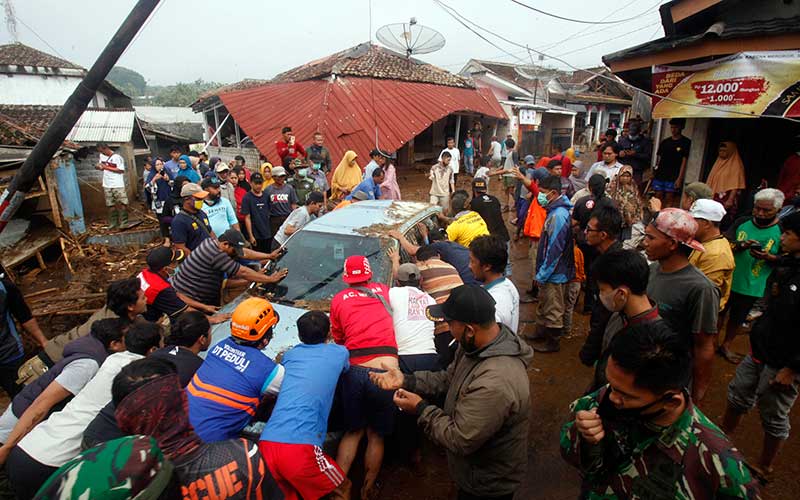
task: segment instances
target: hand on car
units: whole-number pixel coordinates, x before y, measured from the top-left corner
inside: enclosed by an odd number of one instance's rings
[[[387,248],[387,255],[393,263],[398,264],[399,264],[400,260],[400,256],[397,250],[393,248],[389,248],[388,250]]]
[[[288,269],[284,268],[277,271],[270,275],[267,275],[268,283],[276,283],[280,281],[285,278],[288,274]]]
[[[385,390],[396,390],[402,387],[404,380],[404,374],[397,368],[389,368],[384,365],[385,372],[370,372],[369,375],[371,381],[378,387]]]
[[[398,389],[394,394],[393,401],[398,408],[405,413],[413,415],[416,414],[417,405],[423,400],[420,396],[414,393],[402,389]]]
[[[396,230],[390,230],[387,234],[389,234],[387,235],[399,241],[404,238],[403,237],[402,233]]]
[[[423,239],[427,237],[429,233],[428,227],[423,222],[419,222],[416,226],[417,226],[418,230],[420,233],[420,235]]]
[[[575,425],[583,440],[592,445],[597,444],[603,439],[605,435],[601,417],[597,413],[597,409],[596,408],[589,411],[577,411],[575,417]]]
[[[222,323],[231,319],[232,315],[232,313],[225,313],[223,314],[219,314],[213,315],[208,318],[209,323],[212,324],[217,324]]]

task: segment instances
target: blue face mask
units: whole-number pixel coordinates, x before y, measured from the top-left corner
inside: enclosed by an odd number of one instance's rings
[[[306,177],[308,173],[308,168],[298,169],[298,173],[300,177]]]
[[[317,171],[321,169],[321,164],[317,163],[315,163],[312,165],[312,169],[315,171]]]
[[[541,192],[537,194],[537,200],[539,204],[542,208],[547,206],[549,202],[548,203],[547,195]]]

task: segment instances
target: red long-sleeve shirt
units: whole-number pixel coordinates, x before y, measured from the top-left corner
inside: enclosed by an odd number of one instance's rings
[[[381,356],[397,356],[397,347],[392,318],[380,300],[368,296],[364,293],[351,288],[346,288],[340,292],[332,299],[330,312],[331,332],[333,338],[336,343],[345,346],[351,353],[350,361],[354,366]],[[381,295],[389,303],[388,287],[379,283],[369,283],[364,286],[377,295]]]
[[[300,156],[307,157],[307,154],[303,146],[297,141],[292,147],[284,141],[280,140],[276,142],[276,149],[282,163],[287,156],[293,160]]]

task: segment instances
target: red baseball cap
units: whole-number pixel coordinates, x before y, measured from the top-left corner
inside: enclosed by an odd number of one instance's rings
[[[705,251],[704,246],[698,241],[694,239],[698,227],[697,223],[690,213],[684,210],[676,208],[667,208],[660,211],[652,223],[655,228],[678,242],[701,252]]]
[[[372,277],[372,273],[369,261],[365,256],[358,255],[354,255],[349,257],[345,260],[343,276],[342,278],[345,283],[350,284],[369,281]]]

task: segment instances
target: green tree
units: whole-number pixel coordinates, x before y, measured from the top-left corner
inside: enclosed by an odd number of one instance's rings
[[[215,82],[207,82],[199,79],[193,82],[183,83],[183,82],[168,86],[161,87],[157,89],[153,88],[150,93],[153,97],[149,101],[150,104],[158,106],[189,106],[203,93],[223,85]]]
[[[109,73],[107,79],[115,86],[131,97],[135,97],[145,95],[147,86],[145,78],[139,73],[133,70],[119,66],[115,66]]]

